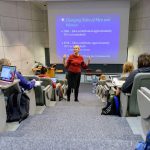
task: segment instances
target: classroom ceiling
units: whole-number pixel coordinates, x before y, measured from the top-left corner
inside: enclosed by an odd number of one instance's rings
[[[73,1],[71,2],[76,1],[105,1],[103,0],[17,0],[20,1],[28,2],[26,1],[32,2],[38,7],[43,10],[47,10],[47,6],[48,2],[65,2],[69,1],[67,2],[71,1],[69,2]],[[132,7],[141,1],[139,0],[130,0],[130,7]],[[115,1],[113,0],[107,0],[110,1]],[[17,1],[15,0],[10,0],[13,1]]]

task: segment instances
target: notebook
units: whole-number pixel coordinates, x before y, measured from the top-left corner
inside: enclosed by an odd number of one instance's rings
[[[126,82],[123,80],[118,80],[118,78],[114,78],[112,82],[118,87],[122,87],[122,85]]]
[[[40,86],[42,82],[43,81],[35,81],[35,87]]]
[[[5,84],[12,83],[14,81],[16,70],[16,66],[8,66],[4,65],[3,64],[1,73],[0,78],[0,84],[4,84],[7,83]]]

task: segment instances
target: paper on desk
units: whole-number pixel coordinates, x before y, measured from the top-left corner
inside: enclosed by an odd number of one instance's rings
[[[35,87],[38,86],[40,86],[42,82],[43,81],[35,81]]]
[[[121,86],[123,85],[125,81],[123,80],[118,80],[118,78],[114,78],[113,81],[114,84],[119,87],[123,87]]]

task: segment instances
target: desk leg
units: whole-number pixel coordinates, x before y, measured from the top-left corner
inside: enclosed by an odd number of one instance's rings
[[[86,74],[85,77],[85,83],[88,81],[87,76]]]
[[[86,75],[84,73],[84,84],[86,80]]]

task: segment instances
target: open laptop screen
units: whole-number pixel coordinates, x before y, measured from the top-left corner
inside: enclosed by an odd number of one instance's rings
[[[2,68],[0,79],[4,81],[13,82],[15,77],[16,67],[17,66],[9,66],[3,65]]]
[[[49,78],[54,82],[52,83],[56,83],[57,82],[57,78]]]

